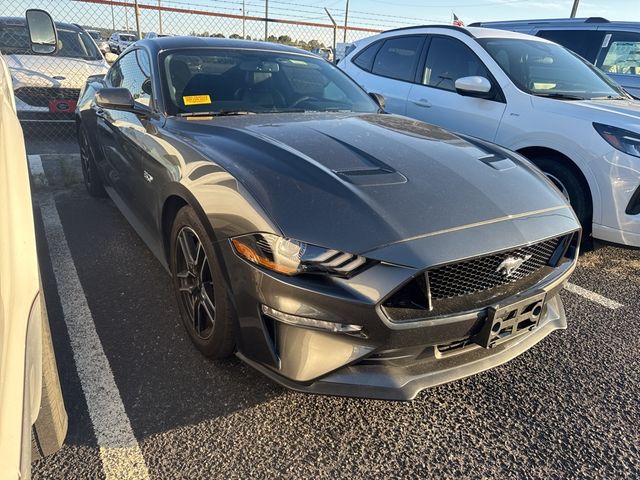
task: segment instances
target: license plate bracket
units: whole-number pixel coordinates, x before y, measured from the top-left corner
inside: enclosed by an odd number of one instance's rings
[[[49,111],[52,113],[60,113],[73,114],[76,108],[77,100],[69,99],[49,99]]]
[[[545,307],[546,293],[542,292],[507,305],[497,305],[489,307],[486,321],[482,329],[474,338],[474,342],[485,348],[492,348],[510,339],[514,336],[525,331],[531,331],[538,327],[541,318]]]

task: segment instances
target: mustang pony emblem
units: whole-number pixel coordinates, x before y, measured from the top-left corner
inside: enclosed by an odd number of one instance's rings
[[[502,273],[507,279],[513,274],[521,267],[523,263],[530,259],[533,256],[530,254],[523,257],[516,257],[514,256],[508,257],[500,264],[496,270],[496,272]]]

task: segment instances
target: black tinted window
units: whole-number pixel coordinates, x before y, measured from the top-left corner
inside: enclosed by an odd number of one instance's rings
[[[555,30],[544,30],[537,33],[537,36],[544,38],[564,46],[569,49],[578,54],[590,62],[594,64],[598,52],[603,41],[604,32],[593,30],[571,30],[567,31]]]
[[[413,81],[415,69],[424,37],[420,36],[411,36],[409,37],[400,37],[387,40],[383,44],[375,58],[375,62],[373,68],[372,73],[405,81]]]
[[[376,42],[365,48],[352,60],[354,64],[363,69],[367,71],[371,71],[375,57],[383,42]]]
[[[127,88],[131,93],[135,101],[146,106],[150,105],[151,95],[150,65],[147,53],[142,50],[135,50],[121,57],[108,73],[107,79],[111,86]]]
[[[490,78],[488,71],[482,62],[468,47],[458,40],[452,38],[436,37],[431,40],[428,52],[422,79],[422,83],[431,87],[455,91],[455,81],[460,78],[470,76],[482,76],[486,78]]]

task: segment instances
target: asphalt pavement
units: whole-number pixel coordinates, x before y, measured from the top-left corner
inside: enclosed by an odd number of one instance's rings
[[[424,391],[413,402],[395,402],[308,395],[285,390],[236,359],[214,361],[203,358],[192,346],[178,316],[169,276],[109,199],[91,199],[78,181],[77,158],[69,145],[64,156],[40,156],[48,183],[33,191],[42,275],[65,401],[69,416],[69,432],[63,450],[33,464],[33,479],[148,478],[157,479],[370,478],[423,478],[526,479],[573,478],[605,479],[640,478],[640,338],[640,252],[607,246],[583,255],[571,282],[582,289],[562,293],[569,324],[567,331],[556,332],[513,361],[482,374]],[[127,473],[127,460],[117,452],[134,455],[138,470]],[[101,403],[101,394],[109,396],[109,403]],[[73,172],[61,165],[76,165]]]

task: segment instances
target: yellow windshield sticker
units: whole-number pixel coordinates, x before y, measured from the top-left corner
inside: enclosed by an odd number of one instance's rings
[[[290,59],[289,61],[294,64],[301,65],[307,65],[307,62],[300,60]]]
[[[211,100],[210,95],[192,95],[190,96],[183,96],[184,105],[196,105],[211,104]]]

